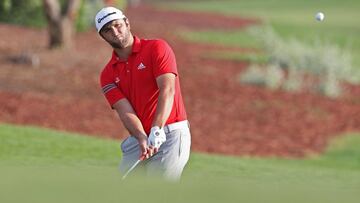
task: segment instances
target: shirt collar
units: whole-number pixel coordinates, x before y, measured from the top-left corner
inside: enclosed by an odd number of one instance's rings
[[[141,50],[141,42],[140,38],[139,38],[136,36],[134,36],[134,41],[132,47],[132,54],[137,53]],[[119,59],[115,51],[113,49],[111,61],[110,62],[112,65],[118,62],[124,62],[123,60]]]
[[[132,49],[132,53],[138,53],[140,51],[141,47],[141,40],[136,36],[134,36],[134,40]]]

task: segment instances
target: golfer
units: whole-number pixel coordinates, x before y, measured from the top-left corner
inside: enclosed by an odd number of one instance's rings
[[[181,176],[183,169],[188,161],[190,153],[191,138],[189,126],[181,92],[175,56],[171,48],[164,40],[156,39],[141,39],[131,34],[129,21],[121,11],[113,7],[105,7],[96,14],[95,20],[96,28],[101,37],[113,48],[112,57],[102,71],[100,78],[101,88],[111,108],[116,110],[123,124],[131,135],[120,144],[123,155],[120,165],[120,170],[123,174],[139,160],[143,160],[139,166],[144,168],[148,176],[159,176],[171,180],[178,180]]]

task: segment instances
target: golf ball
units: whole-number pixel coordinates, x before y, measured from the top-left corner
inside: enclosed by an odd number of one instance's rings
[[[325,13],[319,12],[317,14],[316,12],[315,19],[318,21],[323,21],[325,17],[324,14]]]

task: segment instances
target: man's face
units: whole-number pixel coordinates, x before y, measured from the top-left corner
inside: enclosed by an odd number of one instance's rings
[[[114,20],[108,23],[101,29],[100,34],[104,39],[106,41],[114,48],[119,48],[121,49],[126,47],[129,46],[130,37],[131,37],[130,31],[130,27],[129,23],[127,19],[123,19],[119,20]]]

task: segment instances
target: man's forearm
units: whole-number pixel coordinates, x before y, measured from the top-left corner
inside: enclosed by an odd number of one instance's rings
[[[146,138],[146,134],[139,118],[138,118],[131,105],[128,101],[127,99],[122,99],[113,105],[113,107],[117,112],[126,129],[130,132],[129,133],[139,139],[140,138],[144,138],[144,135]]]
[[[138,139],[142,137],[147,137],[147,136],[139,119],[136,115],[132,114],[119,114],[119,116],[125,127],[129,132],[132,136],[134,136]]]
[[[165,89],[159,92],[158,102],[156,111],[152,125],[152,126],[156,126],[163,127],[165,124],[171,112],[173,106],[174,98],[174,91],[170,89]]]

